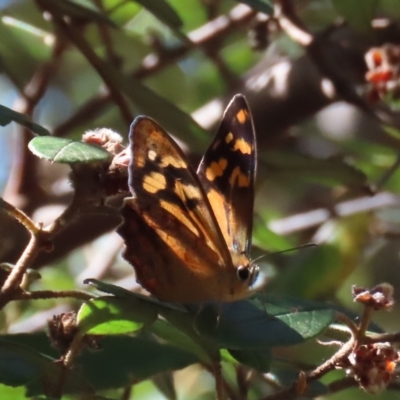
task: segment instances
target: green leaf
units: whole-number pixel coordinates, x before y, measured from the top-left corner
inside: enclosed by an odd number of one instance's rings
[[[39,395],[45,393],[51,397],[52,392],[52,388],[56,388],[60,381],[60,378],[63,373],[63,369],[61,364],[56,364],[55,359],[40,353],[20,343],[11,341],[13,335],[3,335],[0,339],[0,379],[1,383],[11,386],[19,386],[24,385],[28,387],[27,396]],[[91,393],[90,385],[86,382],[83,376],[75,371],[71,371],[64,389],[66,393],[76,392],[85,393]],[[23,337],[19,334],[18,338],[19,340]]]
[[[140,300],[156,306],[162,309],[167,309],[180,312],[186,313],[186,309],[184,307],[177,304],[173,304],[161,302],[155,298],[149,296],[145,296],[138,293],[132,292],[128,290],[118,286],[111,284],[102,282],[95,279],[89,279],[84,280],[84,284],[89,284],[95,287],[100,291],[106,293],[115,295],[117,297],[135,300]]]
[[[301,300],[286,298],[286,303],[280,298],[267,298],[262,295],[258,295],[251,301],[243,301],[226,304],[216,308],[212,305],[204,307],[195,320],[197,330],[208,339],[216,342],[222,347],[237,350],[249,350],[268,349],[275,346],[285,346],[300,343],[317,335],[332,322],[334,312],[330,307],[316,303],[305,302]]]
[[[0,398],[3,399],[22,400],[26,400],[25,389],[26,388],[20,387],[13,387],[5,385],[0,384]],[[33,400],[42,400],[39,398],[35,399]]]
[[[111,336],[106,336],[101,341],[102,352],[86,352],[77,360],[82,367],[84,372],[84,376],[88,379],[97,390],[101,390],[110,388],[121,387],[132,384],[132,381],[144,380],[160,373],[183,368],[199,361],[196,356],[180,349],[174,346],[161,344],[154,341],[124,336],[115,337]]]
[[[162,0],[134,0],[145,8],[151,13],[168,26],[174,29],[181,28],[183,24],[181,19],[175,9],[169,5],[166,1]]]
[[[35,123],[33,123],[27,115],[19,113],[13,110],[2,105],[0,105],[0,125],[5,126],[12,122],[15,122],[21,125],[26,127],[38,135],[43,136],[50,135],[49,131],[43,127]]]
[[[82,163],[105,161],[111,158],[111,154],[102,148],[101,147],[65,138],[51,137],[36,137],[29,142],[28,146],[32,153],[39,157],[55,163],[65,163],[67,164]]]
[[[110,335],[130,333],[142,328],[146,324],[150,324],[156,320],[157,316],[157,307],[136,299],[125,300],[127,299],[119,299],[109,296],[93,299],[83,304],[77,314],[77,321],[82,333],[96,335]]]
[[[264,13],[268,15],[272,15],[273,13],[272,1],[270,0],[237,0],[238,2],[246,4],[253,9],[259,12],[260,12]]]
[[[357,29],[364,32],[370,31],[372,29],[371,22],[374,17],[377,7],[379,4],[378,0],[333,0],[332,2],[338,13],[351,25]]]

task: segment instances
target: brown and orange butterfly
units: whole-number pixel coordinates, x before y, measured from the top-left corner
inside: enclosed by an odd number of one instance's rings
[[[251,114],[245,98],[241,95],[236,95],[227,107],[215,138],[203,157],[196,174],[182,151],[169,135],[153,120],[144,116],[137,117],[131,127],[129,136],[132,158],[129,167],[129,187],[134,197],[126,199],[122,211],[124,221],[118,230],[127,245],[123,256],[134,266],[138,282],[160,300],[185,303],[211,301],[225,302],[238,300],[248,296],[259,271],[258,267],[250,262],[249,253],[251,242],[256,164],[256,141]]]

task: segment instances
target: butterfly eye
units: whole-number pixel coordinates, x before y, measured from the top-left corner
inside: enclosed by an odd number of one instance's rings
[[[250,274],[250,271],[248,267],[244,266],[239,266],[237,269],[237,275],[240,280],[245,281],[249,278]]]

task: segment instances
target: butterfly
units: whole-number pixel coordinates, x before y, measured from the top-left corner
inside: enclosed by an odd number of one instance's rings
[[[161,301],[187,303],[213,301],[226,302],[239,300],[248,296],[259,272],[258,266],[251,263],[249,256],[251,243],[256,165],[256,139],[251,115],[246,99],[241,95],[235,95],[226,109],[216,135],[201,161],[196,173],[180,148],[162,127],[148,116],[139,116],[132,123],[129,134],[131,159],[128,170],[130,190],[133,196],[125,199],[122,209],[123,222],[118,230],[125,243],[124,258],[134,266],[138,283]]]

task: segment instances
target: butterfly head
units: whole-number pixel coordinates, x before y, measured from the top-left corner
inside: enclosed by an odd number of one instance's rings
[[[248,257],[244,253],[239,255],[232,255],[233,262],[236,268],[236,275],[239,280],[247,289],[252,287],[256,281],[258,277],[259,273],[259,267],[254,263],[250,261]]]

